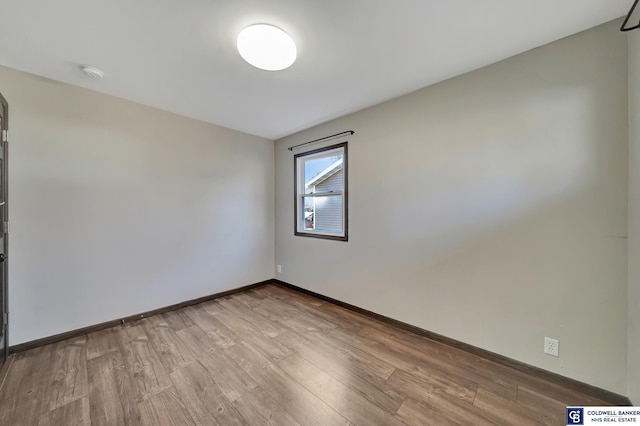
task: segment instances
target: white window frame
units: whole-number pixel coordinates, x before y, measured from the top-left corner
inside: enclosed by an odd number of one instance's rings
[[[297,236],[302,236],[335,240],[344,241],[348,241],[348,179],[347,142],[341,143],[294,155],[294,169],[295,215],[294,234]],[[343,158],[343,190],[324,193],[305,194],[304,169],[305,162],[310,160],[333,156],[337,154],[342,154]],[[319,197],[337,196],[342,195],[342,232],[327,232],[305,229],[304,208],[304,199],[310,197],[315,199]]]

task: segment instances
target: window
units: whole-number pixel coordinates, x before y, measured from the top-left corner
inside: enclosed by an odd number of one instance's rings
[[[347,142],[295,155],[294,159],[295,193],[295,235],[347,241]]]

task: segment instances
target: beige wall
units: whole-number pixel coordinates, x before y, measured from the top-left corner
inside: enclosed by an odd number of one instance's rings
[[[20,72],[0,67],[0,89],[10,104],[10,345],[19,343],[272,278],[273,274],[273,142]]]
[[[640,405],[640,118],[640,57],[640,31],[634,31],[629,34],[628,42],[629,60],[629,122],[630,126],[629,161],[629,313],[628,347],[629,393],[630,398],[635,405]]]
[[[627,68],[625,39],[613,22],[493,65],[317,127],[276,142],[276,264],[282,264],[281,280],[512,358],[622,394],[627,394]],[[293,157],[287,146],[349,129],[357,131],[349,140],[349,243],[293,236]],[[544,335],[560,340],[560,358],[543,355]]]

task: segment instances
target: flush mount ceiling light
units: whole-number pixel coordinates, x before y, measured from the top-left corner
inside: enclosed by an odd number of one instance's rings
[[[80,68],[89,78],[96,79],[102,79],[104,75],[103,71],[95,67],[90,66],[86,65],[82,65]]]
[[[255,67],[269,71],[279,71],[287,68],[295,62],[297,54],[297,48],[292,38],[285,32],[279,28],[265,24],[256,24],[246,28],[239,33],[237,41],[237,49],[244,60]]]

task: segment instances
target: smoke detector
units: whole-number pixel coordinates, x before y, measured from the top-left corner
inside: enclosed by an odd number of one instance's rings
[[[86,65],[82,65],[80,68],[89,78],[96,79],[102,79],[104,75],[104,72],[98,68]]]

